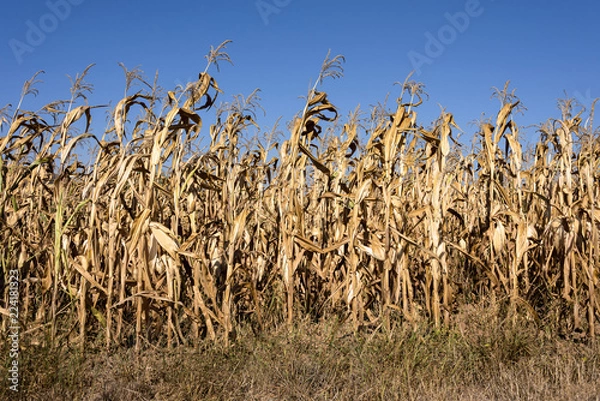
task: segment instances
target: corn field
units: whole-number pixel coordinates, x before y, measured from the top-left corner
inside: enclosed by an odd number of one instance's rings
[[[539,325],[595,339],[600,326],[600,137],[593,125],[593,103],[586,111],[568,99],[559,103],[560,119],[550,119],[539,127],[539,139],[531,151],[524,150],[515,116],[522,104],[506,86],[495,93],[501,105],[494,119],[479,123],[471,152],[454,140],[459,128],[446,110],[427,128],[417,120],[424,96],[423,85],[406,79],[393,110],[377,106],[369,113],[352,112],[344,122],[322,88],[323,79],[341,77],[343,57],[327,58],[302,110],[291,121],[281,140],[273,134],[256,135],[257,93],[217,106],[220,88],[209,72],[218,62],[229,61],[224,44],[209,52],[207,66],[196,82],[168,91],[144,80],[138,70],[125,70],[125,95],[110,112],[110,118],[101,136],[90,131],[92,116],[101,115],[106,107],[87,104],[92,87],[85,81],[89,68],[73,79],[70,100],[54,102],[35,112],[22,109],[24,99],[36,94],[37,75],[27,82],[15,111],[4,108],[0,119],[0,249],[3,331],[8,327],[8,270],[19,270],[19,321],[25,338],[51,345],[100,341],[106,345],[186,345],[207,339],[228,344],[244,326],[259,331],[274,325],[337,316],[358,329],[377,329],[398,321],[410,325],[425,322],[436,328],[451,326],[458,311],[469,303],[496,302],[505,306],[505,317],[523,316]],[[96,151],[85,163],[77,150],[85,144]],[[212,125],[204,123],[209,109],[217,115]]]

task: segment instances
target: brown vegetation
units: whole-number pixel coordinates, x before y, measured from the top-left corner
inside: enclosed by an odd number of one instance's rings
[[[466,155],[451,138],[456,126],[452,114],[444,111],[429,129],[418,123],[418,108],[422,101],[422,85],[406,80],[393,112],[378,106],[364,119],[357,111],[344,123],[337,123],[338,112],[321,89],[322,79],[341,76],[341,57],[327,58],[314,88],[308,94],[305,108],[292,120],[288,139],[278,144],[269,134],[247,146],[241,141],[255,123],[256,93],[219,108],[216,122],[206,128],[201,114],[215,104],[220,88],[208,71],[211,64],[228,59],[223,45],[209,52],[208,65],[196,82],[162,95],[157,85],[146,83],[137,70],[126,71],[126,95],[112,111],[109,127],[100,137],[88,130],[97,107],[87,104],[86,71],[74,80],[71,100],[51,103],[36,112],[22,109],[22,99],[12,114],[3,113],[0,142],[0,260],[4,274],[12,269],[20,270],[20,319],[23,342],[53,346],[101,341],[106,345],[189,345],[209,341],[228,343],[246,326],[258,333],[284,322],[290,327],[307,318],[317,321],[334,316],[350,323],[354,331],[391,330],[395,321],[416,329],[425,323],[437,329],[455,327],[462,310],[475,303],[498,305],[498,319],[515,323],[521,318],[564,338],[593,339],[598,335],[600,283],[600,208],[600,143],[593,127],[593,104],[587,121],[570,100],[560,103],[562,118],[543,123],[533,154],[524,156],[514,115],[520,104],[507,87],[496,92],[501,105],[496,118],[480,124],[474,150]],[[83,142],[98,145],[87,168],[73,151]],[[35,77],[24,86],[23,96],[35,94]],[[211,141],[206,151],[196,151],[201,135]],[[134,82],[145,88],[131,94]],[[1,282],[5,302],[8,288]]]
[[[87,401],[210,400],[319,400],[362,401],[371,400],[446,401],[450,400],[481,401],[493,400],[500,401],[538,400],[551,401],[600,401],[600,349],[596,346],[556,339],[539,334],[533,323],[522,322],[511,329],[495,321],[495,308],[474,308],[462,316],[473,328],[466,333],[456,329],[431,330],[425,325],[416,329],[394,325],[389,333],[354,333],[351,327],[332,320],[318,323],[298,322],[292,330],[284,327],[255,336],[248,332],[227,348],[207,340],[197,348],[186,347],[149,349],[139,352],[121,347],[113,352],[87,352],[85,356],[75,350],[30,349],[25,355],[21,364],[23,380],[19,397],[26,401],[83,400]],[[13,394],[2,386],[0,398],[7,399]]]

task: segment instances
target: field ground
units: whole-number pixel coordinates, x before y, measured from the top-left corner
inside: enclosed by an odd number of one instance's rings
[[[119,348],[107,353],[99,347],[83,356],[75,351],[54,351],[32,348],[23,353],[20,398],[30,400],[176,400],[568,400],[600,400],[600,348],[597,344],[559,338],[526,322],[506,323],[489,321],[476,311],[461,325],[441,331],[432,331],[427,328],[393,328],[386,334],[382,328],[369,332],[354,333],[348,326],[330,321],[318,323],[301,323],[291,330],[283,327],[258,335],[243,333],[233,345],[226,348],[207,342],[197,348],[181,347],[171,349],[147,348],[138,353],[131,349]],[[4,386],[0,398],[6,400],[8,390]]]

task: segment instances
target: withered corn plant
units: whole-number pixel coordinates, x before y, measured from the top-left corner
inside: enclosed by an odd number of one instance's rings
[[[221,91],[209,68],[229,59],[225,42],[207,55],[207,66],[195,82],[165,92],[156,82],[147,82],[139,69],[125,69],[125,93],[112,110],[87,103],[93,88],[87,81],[91,66],[73,80],[70,100],[52,102],[36,112],[24,109],[28,97],[37,95],[38,74],[25,84],[16,109],[4,108],[0,114],[0,247],[3,331],[7,331],[8,270],[17,269],[20,275],[20,320],[26,341],[57,346],[101,341],[105,346],[154,344],[168,346],[194,344],[203,339],[228,343],[246,326],[258,332],[278,324],[335,316],[349,322],[357,329],[390,328],[392,324],[451,326],[459,310],[472,303],[501,303],[502,318],[522,316],[565,335],[597,337],[600,320],[600,205],[600,138],[593,124],[594,103],[588,113],[569,100],[559,103],[562,115],[539,126],[540,138],[531,154],[523,151],[516,115],[522,105],[507,85],[495,93],[501,106],[494,120],[480,122],[471,152],[456,141],[454,115],[444,110],[433,124],[421,125],[417,114],[425,96],[422,84],[406,79],[393,109],[379,105],[366,114],[357,109],[343,122],[322,86],[325,79],[341,77],[343,57],[327,57],[302,110],[292,119],[284,142],[260,130],[256,113],[260,109],[258,92],[216,106]],[[103,133],[93,132],[92,117],[108,109],[110,118]],[[83,144],[95,150],[87,160],[80,153]],[[210,109],[216,110],[214,124],[204,124]]]

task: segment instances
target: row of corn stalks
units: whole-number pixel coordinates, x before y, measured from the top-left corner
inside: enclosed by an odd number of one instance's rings
[[[8,271],[18,268],[20,280],[19,321],[27,338],[52,345],[101,341],[108,346],[119,344],[187,345],[207,338],[228,343],[243,326],[258,330],[280,323],[337,316],[360,328],[389,326],[391,321],[448,326],[463,306],[492,299],[505,305],[506,316],[525,316],[540,325],[595,338],[600,320],[600,208],[600,140],[593,128],[593,104],[585,122],[571,101],[560,102],[561,117],[542,124],[536,146],[525,153],[514,116],[521,104],[507,87],[496,92],[501,105],[496,117],[480,123],[470,153],[452,139],[458,129],[451,114],[444,111],[428,129],[418,123],[417,112],[424,95],[422,85],[406,80],[393,110],[376,106],[368,116],[355,112],[341,123],[337,111],[321,88],[323,79],[340,77],[343,57],[327,58],[302,111],[290,122],[288,140],[277,142],[272,134],[256,135],[256,94],[227,103],[216,111],[216,122],[206,128],[202,122],[221,92],[208,67],[228,58],[223,44],[209,53],[207,69],[187,87],[165,92],[144,80],[138,70],[126,70],[126,93],[111,111],[108,125],[102,137],[90,132],[91,118],[103,109],[86,102],[92,87],[85,80],[88,69],[74,79],[71,100],[52,103],[35,112],[22,109],[23,98],[36,93],[36,76],[25,84],[21,100],[13,112],[3,111],[0,141],[0,261],[2,268],[2,330],[8,331]],[[76,152],[84,143],[96,150],[85,165]]]

